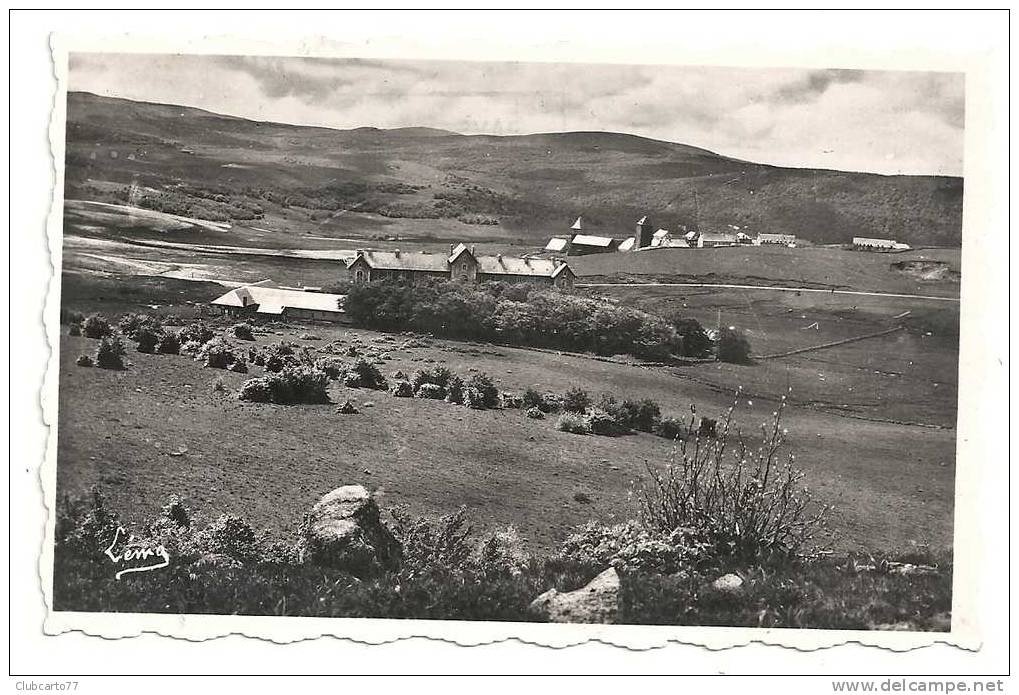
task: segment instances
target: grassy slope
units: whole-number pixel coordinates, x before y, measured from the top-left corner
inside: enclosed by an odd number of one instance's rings
[[[663,461],[671,445],[648,434],[614,438],[576,436],[555,431],[552,420],[534,421],[515,410],[481,412],[437,402],[399,399],[383,394],[331,387],[332,400],[374,401],[357,416],[339,416],[331,406],[278,406],[241,403],[231,396],[246,376],[206,369],[184,357],[130,354],[131,368],[121,373],[74,367],[75,356],[94,349],[95,341],[64,336],[61,345],[58,490],[78,494],[97,482],[110,491],[113,504],[134,522],[152,516],[171,494],[182,494],[196,510],[208,514],[235,513],[280,532],[300,517],[321,494],[341,484],[360,482],[384,490],[385,505],[407,503],[414,512],[444,513],[464,503],[473,508],[484,527],[515,524],[537,549],[554,546],[570,528],[591,518],[612,521],[630,516],[627,489],[646,461]],[[833,518],[837,548],[893,549],[928,541],[939,547],[951,544],[954,432],[841,417],[806,405],[789,410],[790,444],[818,497],[838,507]],[[393,350],[384,372],[410,371],[435,359],[464,374],[471,368],[487,371],[506,389],[519,391],[528,386],[560,391],[576,384],[592,391],[658,398],[666,411],[685,413],[694,402],[704,416],[720,413],[728,403],[727,382],[754,383],[763,393],[742,406],[744,427],[767,419],[784,384],[746,367],[711,365],[686,373],[637,367],[534,351],[437,341],[432,347]],[[313,331],[326,339],[359,336],[375,344],[387,339],[373,332],[316,327]],[[894,414],[899,404],[891,400],[864,408],[866,415]],[[589,506],[572,500],[575,492],[586,491],[594,501]],[[293,329],[271,339],[294,338],[307,329]],[[213,385],[221,379],[228,393],[214,392]],[[186,446],[185,456],[168,455]]]
[[[156,105],[72,93],[68,97],[67,197],[87,182],[113,182],[162,188],[182,182],[231,190],[247,185],[288,190],[346,182],[397,182],[425,187],[411,194],[380,194],[377,199],[400,207],[431,208],[436,192],[469,198],[468,211],[498,216],[504,223],[486,233],[493,239],[538,242],[552,232],[562,232],[577,214],[584,214],[590,230],[619,236],[631,233],[634,219],[648,212],[663,227],[697,222],[706,227],[747,223],[758,231],[791,232],[815,242],[846,242],[854,235],[891,236],[913,244],[958,245],[961,237],[962,180],[957,178],[861,174],[819,170],[784,169],[732,160],[698,148],[614,133],[567,133],[504,137],[447,135],[406,130],[361,129],[341,131],[248,121],[180,107]],[[310,224],[307,211],[266,207],[273,228],[302,229]],[[444,238],[485,234],[485,230],[450,220],[442,229]],[[370,215],[356,231],[362,234],[372,220],[414,237],[414,226]],[[328,233],[332,222],[314,224]]]

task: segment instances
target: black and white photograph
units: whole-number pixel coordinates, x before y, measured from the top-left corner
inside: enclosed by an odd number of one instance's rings
[[[54,610],[932,631],[950,631],[965,112],[963,75],[907,72],[367,60],[247,56],[71,53],[66,110]]]
[[[987,277],[968,249],[1006,232],[973,225],[988,197],[968,177],[983,113],[971,97],[984,84],[957,63],[811,61],[659,59],[649,45],[631,59],[554,60],[522,48],[513,59],[442,57],[413,47],[389,53],[320,41],[154,43],[52,37],[56,89],[49,131],[55,181],[48,231],[53,274],[46,311],[51,356],[41,404],[51,432],[40,480],[49,518],[38,567],[48,632],[123,637],[149,632],[195,640],[237,633],[286,643],[328,635],[374,643],[422,635],[468,645],[510,639],[560,648],[592,639],[640,650],[674,640],[719,649],[755,641],[807,650],[852,642],[905,650],[936,644],[978,649],[974,558],[988,550],[974,523],[978,405],[971,306]]]

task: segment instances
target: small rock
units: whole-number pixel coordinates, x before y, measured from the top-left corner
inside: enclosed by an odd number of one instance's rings
[[[375,403],[372,401],[366,401],[362,403],[362,407],[374,407]]]
[[[551,622],[568,623],[596,623],[609,624],[615,622],[619,609],[620,580],[615,568],[609,568],[601,573],[585,586],[575,591],[562,593],[553,588],[537,597],[530,605],[530,610],[538,616]]]
[[[712,586],[717,590],[725,592],[737,592],[741,590],[744,581],[736,574],[729,573],[718,578],[713,582]]]

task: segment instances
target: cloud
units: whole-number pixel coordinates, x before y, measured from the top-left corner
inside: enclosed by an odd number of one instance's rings
[[[961,174],[964,118],[964,76],[938,73],[701,67],[409,61],[230,56],[75,54],[71,58],[71,88],[135,99],[187,105],[243,117],[340,128],[428,126],[466,133],[512,134],[572,130],[618,131],[689,144],[732,156],[781,165],[838,168],[893,173]]]

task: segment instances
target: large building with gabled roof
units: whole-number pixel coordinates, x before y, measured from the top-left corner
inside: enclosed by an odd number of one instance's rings
[[[451,247],[448,255],[444,253],[358,250],[355,257],[346,265],[350,280],[356,283],[371,282],[384,279],[412,280],[429,278],[446,279],[462,282],[502,281],[507,282],[529,282],[567,289],[572,288],[576,276],[567,263],[558,260],[497,255],[478,255],[475,250],[462,243]]]

